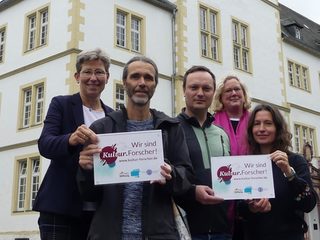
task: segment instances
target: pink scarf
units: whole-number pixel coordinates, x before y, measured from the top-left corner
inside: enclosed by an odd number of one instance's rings
[[[226,112],[224,111],[216,112],[214,116],[215,119],[213,123],[223,128],[226,132],[229,137],[230,141],[231,149],[231,155],[244,155],[248,154],[247,133],[247,126],[250,114],[248,110],[244,110],[242,117],[240,119],[239,123],[237,127],[236,134],[234,131],[230,120]]]

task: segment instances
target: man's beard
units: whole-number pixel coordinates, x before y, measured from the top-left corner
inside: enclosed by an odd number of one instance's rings
[[[144,106],[150,101],[150,97],[149,96],[143,97],[138,97],[133,95],[131,98],[132,101],[136,104],[140,106]]]
[[[144,106],[148,104],[154,93],[154,90],[150,89],[151,90],[147,92],[143,92],[146,94],[143,96],[137,96],[133,93],[135,93],[134,89],[133,91],[127,91],[128,98],[130,98],[131,99],[133,103],[137,104],[139,106]],[[139,92],[138,90],[137,92]]]

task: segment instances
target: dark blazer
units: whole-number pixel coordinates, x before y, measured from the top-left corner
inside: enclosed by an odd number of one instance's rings
[[[79,193],[76,181],[76,174],[78,166],[79,157],[79,153],[83,145],[75,146],[70,146],[68,142],[70,135],[82,124],[84,124],[83,107],[81,98],[79,93],[72,95],[54,97],[51,102],[49,107],[42,132],[38,142],[38,147],[41,155],[46,158],[51,160],[49,167],[39,189],[33,206],[33,210],[43,212],[59,214],[71,216],[79,216],[82,210],[82,200]],[[114,110],[105,105],[101,101],[105,114]]]

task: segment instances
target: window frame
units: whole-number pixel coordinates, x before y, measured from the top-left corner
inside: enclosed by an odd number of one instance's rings
[[[320,91],[320,70],[318,73],[318,77],[319,89]]]
[[[50,15],[49,8],[49,4],[38,9],[28,13],[25,18],[25,38],[24,51],[27,52],[43,47],[48,45],[49,35],[49,19]]]
[[[233,64],[235,69],[245,71],[243,72],[251,73],[252,69],[251,64],[251,55],[250,32],[249,25],[240,21],[236,19],[232,18],[231,24],[232,26],[232,34],[233,56]]]
[[[35,125],[41,124],[44,116],[44,84],[37,84],[35,87],[35,112],[34,116],[35,122],[34,120]],[[42,89],[40,93],[39,90],[39,89]]]
[[[210,59],[217,62],[222,62],[221,47],[221,41],[220,18],[220,12],[216,9],[209,6],[203,4],[199,4],[198,12],[199,16],[199,20],[200,42],[200,54],[202,57]]]
[[[6,26],[0,26],[0,64],[4,62],[5,56],[6,41],[6,37],[7,33],[6,30]]]
[[[37,126],[41,126],[44,119],[45,95],[46,84],[44,80],[40,80],[35,82],[21,86],[20,89],[20,103],[19,112],[18,117],[19,115],[18,130],[24,129],[28,129]],[[39,98],[39,89],[42,89],[41,98]],[[26,92],[28,94],[26,97]]]
[[[119,110],[120,109],[120,105],[122,105],[126,106],[127,96],[127,95],[124,88],[122,81],[114,81],[114,108],[115,110]],[[123,92],[119,93],[118,91],[118,87],[121,86]],[[120,97],[123,96],[123,99],[118,98],[118,94]]]
[[[32,87],[26,87],[28,88],[24,88],[22,93],[23,95],[23,102],[22,123],[22,128],[26,128],[30,126],[31,118],[32,99]]]
[[[144,39],[145,17],[139,14],[115,5],[115,38],[114,42],[115,46],[119,48],[124,49],[131,52],[143,54],[144,52]],[[120,19],[119,16],[123,16]],[[133,24],[137,22],[139,24]]]
[[[299,39],[300,41],[301,39],[301,28],[300,28],[297,26],[296,25],[294,29],[295,33],[295,38]]]
[[[12,212],[15,213],[27,212],[32,211],[32,208],[35,198],[40,186],[41,164],[41,158],[38,153],[30,154],[29,155],[19,156],[15,158],[15,174],[13,174],[14,179],[13,190],[14,194],[13,195],[12,208]],[[23,172],[20,171],[23,170]]]
[[[40,27],[39,36],[39,45],[42,46],[47,44],[48,38],[48,33],[49,17],[49,13],[48,9],[43,9],[45,10],[40,11],[40,24],[39,29]],[[46,19],[45,20],[45,21],[42,20]]]
[[[141,20],[137,18],[134,16],[132,16],[131,19],[131,39],[131,46],[132,50],[136,52],[140,52],[141,46]],[[135,23],[137,24],[134,24]]]
[[[309,67],[305,66],[304,65],[291,60],[288,60],[287,63],[288,77],[289,81],[289,85],[308,92],[311,92],[310,77]]]
[[[126,32],[127,27],[126,25],[127,19],[126,21],[127,17],[126,13],[121,11],[117,11],[116,16],[117,14],[116,21],[116,44],[119,48],[120,47],[126,48],[127,47]],[[118,22],[118,20],[121,20],[121,22]],[[119,17],[117,16],[121,16],[121,18]],[[119,29],[120,31],[117,30]],[[119,41],[117,40],[120,39]]]
[[[29,206],[31,210],[40,186],[40,156],[39,159],[32,159],[32,165],[31,170],[32,168],[30,179],[31,177],[30,184],[30,201]],[[35,164],[36,163],[38,164]]]
[[[17,201],[16,207],[17,211],[24,211],[26,206],[25,204],[27,197],[26,198],[27,190],[27,160],[25,159],[23,159],[18,161],[18,172],[17,176],[18,178],[17,193],[17,197],[16,201]]]
[[[312,126],[308,126],[303,124],[298,123],[294,123],[294,138],[293,136],[294,141],[293,146],[294,146],[294,150],[299,153],[303,153],[303,148],[305,143],[307,142],[312,146],[312,150],[315,156],[317,153],[318,146],[317,148],[316,133],[316,128]]]

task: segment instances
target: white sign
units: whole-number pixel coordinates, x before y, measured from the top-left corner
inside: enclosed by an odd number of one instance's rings
[[[212,186],[216,196],[223,198],[226,200],[239,199],[275,198],[274,190],[274,186],[271,160],[269,155],[246,155],[244,156],[235,156],[213,157],[211,159]]]
[[[124,132],[120,133],[98,134],[99,141],[98,145],[102,149],[102,153],[94,155],[94,180],[96,185],[105,184],[145,181],[158,180],[163,179],[163,177],[160,173],[160,166],[164,164],[163,150],[162,135],[161,130],[153,130],[149,131]]]

